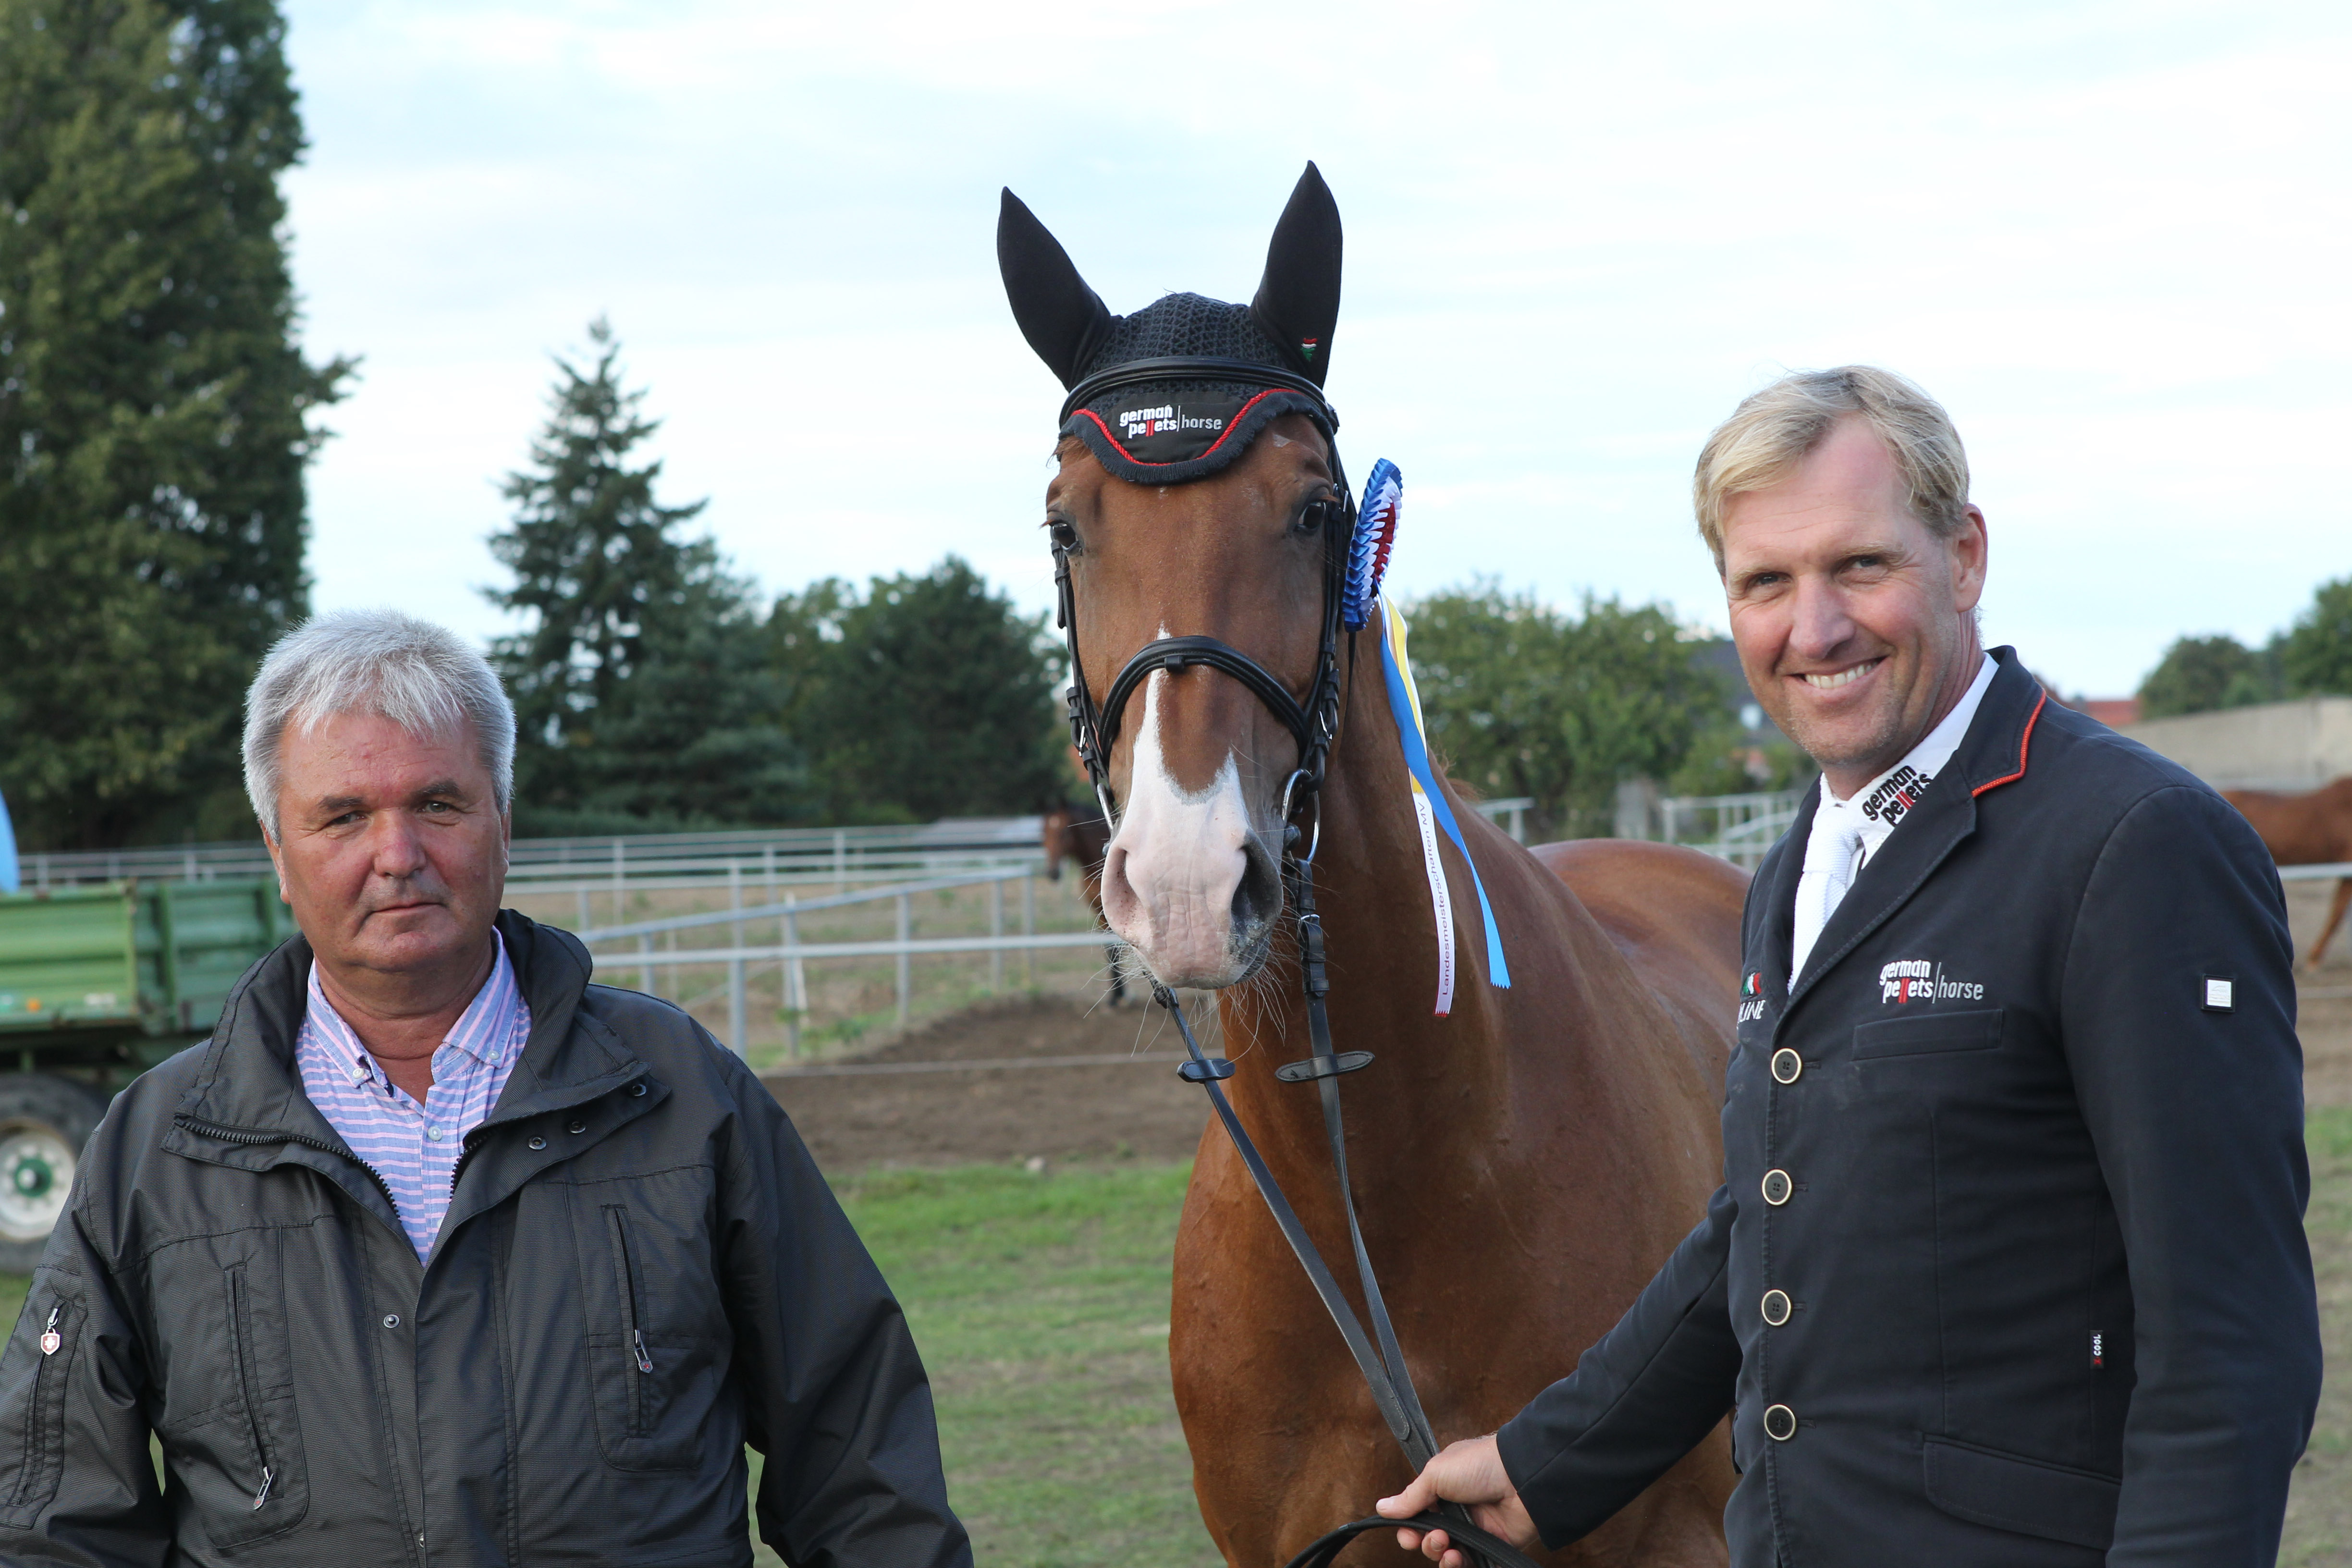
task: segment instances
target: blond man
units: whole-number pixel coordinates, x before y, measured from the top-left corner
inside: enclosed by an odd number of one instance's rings
[[[1791,375],[1749,397],[1706,443],[1694,481],[1698,524],[1720,570],[1742,667],[1761,704],[1822,767],[1820,781],[1752,880],[1744,922],[1743,988],[1724,1106],[1725,1181],[1700,1223],[1612,1331],[1496,1435],[1454,1444],[1382,1511],[1409,1518],[1441,1498],[1474,1504],[1479,1523],[1528,1545],[1563,1546],[1603,1522],[1729,1415],[1740,1479],[1725,1518],[1733,1568],[2267,1567],[2275,1558],[2289,1475],[2308,1435],[2321,1373],[2312,1271],[2300,1218],[2307,1194],[2290,940],[2275,870],[2242,817],[2180,768],[2048,700],[2012,648],[1981,649],[1977,613],[1989,552],[1961,441],[1941,406],[1897,375],[1851,367]],[[1404,1544],[1458,1565],[1444,1531],[1402,1531]]]

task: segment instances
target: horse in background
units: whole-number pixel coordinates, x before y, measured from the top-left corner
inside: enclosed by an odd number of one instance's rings
[[[1064,860],[1074,862],[1078,868],[1083,894],[1101,922],[1102,919],[1101,878],[1104,859],[1113,831],[1097,811],[1084,814],[1066,805],[1046,809],[1042,817],[1042,841],[1047,879],[1059,881]],[[1123,1003],[1127,994],[1118,943],[1106,943],[1109,1005],[1116,1007]]]
[[[2229,789],[2220,793],[2249,820],[2280,867],[2352,863],[2352,776],[2345,776],[2314,791],[2297,794]],[[2332,905],[2322,931],[2305,961],[2305,969],[2318,969],[2325,951],[2352,906],[2352,877],[2339,878]]]

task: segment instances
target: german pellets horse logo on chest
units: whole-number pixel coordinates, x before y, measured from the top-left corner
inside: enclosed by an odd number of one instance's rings
[[[1882,1005],[1899,1005],[1920,1002],[1983,1000],[1983,984],[1946,977],[1941,962],[1916,959],[1894,961],[1883,965],[1878,976]]]

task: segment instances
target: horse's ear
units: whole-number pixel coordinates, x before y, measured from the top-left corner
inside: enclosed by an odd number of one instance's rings
[[[1080,276],[1066,251],[1024,204],[1007,188],[1003,193],[996,243],[1002,276],[1014,316],[1027,342],[1067,389],[1076,384],[1112,321],[1110,312]]]
[[[1265,275],[1251,307],[1261,324],[1319,385],[1324,382],[1340,298],[1342,251],[1341,222],[1336,203],[1316,165],[1310,161],[1294,190],[1270,242]]]

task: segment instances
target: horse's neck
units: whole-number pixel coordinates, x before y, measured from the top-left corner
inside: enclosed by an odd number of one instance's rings
[[[1415,1147],[1487,1136],[1487,1129],[1460,1109],[1483,1103],[1498,1113],[1511,1054],[1524,1033],[1507,1026],[1506,994],[1488,986],[1477,895],[1448,844],[1456,955],[1451,1016],[1434,1016],[1437,928],[1408,773],[1381,675],[1379,645],[1367,635],[1349,684],[1342,728],[1321,796],[1321,839],[1313,868],[1316,903],[1326,931],[1334,1048],[1374,1050],[1375,1065],[1343,1079],[1351,1140],[1412,1137]],[[1457,803],[1454,808],[1494,900],[1508,953],[1516,915],[1523,944],[1540,917],[1545,942],[1607,942],[1558,879],[1492,837],[1476,815]],[[1309,1055],[1309,1030],[1295,947],[1286,931],[1263,978],[1222,998],[1221,1017],[1229,1054],[1261,1051],[1278,1064]],[[1250,1103],[1262,1125],[1302,1147],[1320,1150],[1321,1131],[1313,1088],[1278,1084],[1262,1068],[1234,1080],[1235,1098]],[[1432,1124],[1432,1094],[1445,1093],[1446,1115]]]

